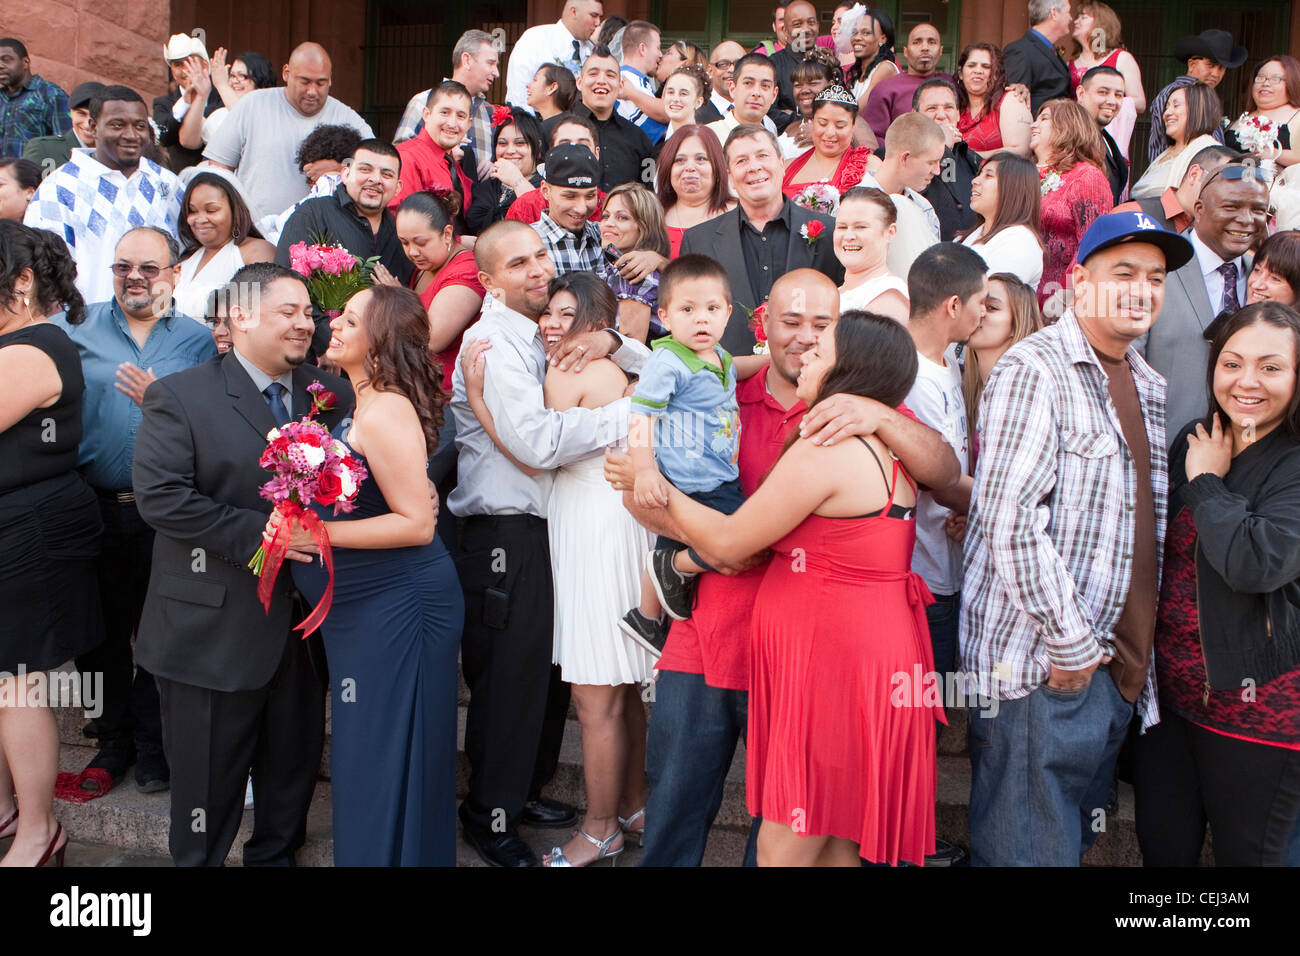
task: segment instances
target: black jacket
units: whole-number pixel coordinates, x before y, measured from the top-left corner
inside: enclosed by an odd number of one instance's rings
[[[139,624],[135,650],[137,662],[159,677],[220,691],[252,690],[266,686],[280,664],[287,642],[302,639],[291,632],[294,590],[290,568],[282,566],[268,613],[257,598],[257,579],[246,566],[258,546],[272,506],[259,496],[259,487],[271,477],[258,463],[275,422],[266,401],[232,351],[223,356],[154,382],[146,391],[134,455],[133,484],[140,515],[155,531],[150,581]],[[293,372],[292,409],[300,419],[309,405],[307,386],[316,379],[337,396],[336,407],[319,417],[331,429],[351,411],[354,393],[346,381],[304,364]]]
[[[1214,690],[1241,689],[1247,679],[1259,686],[1300,667],[1300,445],[1280,427],[1235,457],[1225,478],[1204,473],[1189,483],[1186,478],[1187,435],[1194,431],[1194,422],[1181,431],[1171,447],[1169,516],[1173,519],[1183,506],[1190,508],[1197,533],[1196,560],[1198,613],[1208,679]]]
[[[1043,103],[1051,99],[1061,97],[1074,98],[1069,68],[1065,61],[1038,36],[1028,32],[1020,38],[1006,45],[1004,52],[1004,65],[1008,83],[1022,83],[1030,89],[1032,115],[1036,116]]]
[[[1098,128],[1102,136],[1104,148],[1106,152],[1106,173],[1111,186],[1114,204],[1119,204],[1123,193],[1128,184],[1129,172],[1129,165],[1112,136],[1103,128]]]
[[[158,144],[166,149],[169,169],[178,173],[187,167],[196,165],[203,160],[203,149],[191,150],[179,144],[179,131],[181,123],[174,118],[172,110],[181,95],[178,90],[153,99],[153,119],[159,130]],[[224,105],[215,87],[210,93],[204,108],[204,116],[206,117]]]

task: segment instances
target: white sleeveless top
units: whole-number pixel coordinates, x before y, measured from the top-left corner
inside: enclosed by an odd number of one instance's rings
[[[906,282],[893,274],[885,274],[876,277],[848,291],[840,290],[840,312],[866,309],[868,304],[887,291],[898,291],[907,301],[908,293]]]
[[[202,247],[181,261],[181,270],[173,295],[176,312],[190,317],[200,322],[204,321],[207,296],[215,289],[227,283],[244,264],[238,245],[232,240],[220,249],[200,271],[199,262],[205,251]]]

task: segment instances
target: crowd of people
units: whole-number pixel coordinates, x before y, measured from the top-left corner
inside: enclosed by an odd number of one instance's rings
[[[304,840],[330,712],[334,862],[340,865],[454,865],[458,835],[492,866],[588,866],[641,844],[643,865],[700,865],[738,741],[745,740],[750,865],[1078,865],[1115,808],[1119,773],[1135,784],[1137,835],[1146,864],[1195,865],[1209,829],[1218,865],[1300,865],[1300,381],[1300,237],[1287,219],[1300,106],[1300,62],[1285,53],[1257,59],[1247,111],[1233,121],[1214,88],[1251,55],[1221,29],[1181,38],[1172,52],[1187,70],[1150,99],[1150,153],[1134,176],[1133,133],[1148,96],[1114,10],[1099,0],[1028,0],[1026,35],[1007,44],[971,42],[943,74],[943,33],[926,21],[901,36],[881,10],[776,3],[772,38],[751,50],[729,39],[707,52],[644,21],[605,15],[600,0],[566,0],[558,23],[531,26],[507,49],[478,28],[456,40],[448,73],[413,95],[390,141],[331,93],[332,59],[316,42],[297,45],[279,74],[260,52],[230,53],[179,33],[163,47],[173,89],[150,105],[131,87],[86,82],[68,94],[36,74],[21,40],[0,38],[0,419],[0,810],[1,866],[62,862],[67,839],[53,800],[102,797],[131,773],[142,792],[170,790],[170,851],[177,865],[222,865],[251,806],[245,864],[291,865]],[[312,412],[367,474],[348,513],[319,504],[311,521],[261,496],[267,434]],[[49,706],[17,706],[42,673],[67,662],[104,675],[103,712],[85,727],[98,753],[80,773],[58,775],[58,732]],[[935,838],[938,734],[964,708],[970,729],[970,852]],[[300,249],[338,245],[363,265],[361,287],[339,308],[312,297]],[[581,726],[586,808],[548,798],[571,702]],[[290,569],[264,589],[247,566],[258,546],[285,539]],[[457,670],[467,683],[468,791],[457,805]],[[566,833],[540,860],[520,834],[521,825]],[[307,641],[292,628],[328,592],[330,613]]]

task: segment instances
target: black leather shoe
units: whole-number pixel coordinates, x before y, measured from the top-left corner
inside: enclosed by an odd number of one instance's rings
[[[462,824],[462,832],[466,842],[484,862],[491,866],[513,868],[540,867],[540,862],[534,852],[519,836],[516,832],[510,831],[501,834],[485,833],[475,826]]]
[[[170,783],[169,767],[164,754],[161,750],[146,749],[140,748],[134,774],[138,790],[143,793],[161,792],[169,789]]]
[[[578,817],[576,809],[570,805],[543,797],[539,797],[525,803],[521,816],[521,823],[530,827],[556,829],[569,828],[577,825]]]
[[[136,761],[136,750],[133,740],[112,740],[101,739],[101,748],[85,769],[99,769],[107,772],[111,778],[109,790],[115,787],[125,776],[129,768]],[[96,792],[99,788],[91,781],[85,780],[80,787],[88,792]]]

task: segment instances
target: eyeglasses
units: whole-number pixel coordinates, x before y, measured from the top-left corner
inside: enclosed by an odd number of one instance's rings
[[[1267,187],[1268,181],[1257,165],[1252,162],[1230,162],[1206,177],[1200,187],[1202,192],[1217,178],[1233,181],[1248,180],[1261,182]]]
[[[1254,78],[1254,84],[1262,86],[1281,86],[1285,84],[1286,76],[1278,75],[1264,76],[1258,75]]]
[[[731,70],[734,66],[734,60],[719,60],[710,64],[714,67],[714,68],[723,71]]]
[[[247,81],[251,76],[245,72],[240,72],[231,70],[228,77],[232,80]]]
[[[162,270],[160,266],[150,263],[137,265],[132,263],[116,262],[111,267],[112,274],[120,278],[126,278],[136,271],[146,280],[156,279]]]

